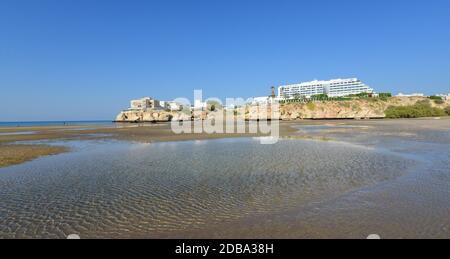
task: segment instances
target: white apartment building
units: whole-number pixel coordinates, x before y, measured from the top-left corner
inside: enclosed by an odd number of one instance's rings
[[[160,101],[160,106],[164,108],[171,111],[179,111],[183,109],[183,105],[179,103],[171,101]]]
[[[400,93],[396,96],[399,97],[425,97],[425,94],[423,93],[414,93],[408,94]]]
[[[137,110],[151,109],[160,108],[160,102],[150,97],[144,97],[144,98],[133,100],[130,101],[130,109]]]
[[[194,100],[194,106],[193,104],[192,109],[197,110],[202,110],[207,108],[207,102],[204,102],[200,100]]]
[[[276,103],[283,100],[283,98],[277,97],[273,98],[269,96],[264,96],[266,97],[255,97],[251,98],[250,102],[248,102],[252,105],[258,105],[271,104]]]
[[[341,97],[350,95],[354,94],[367,93],[374,93],[374,90],[356,78],[352,78],[348,79],[335,79],[327,81],[321,81],[317,80],[296,84],[280,86],[278,89],[278,98],[291,98],[297,95],[304,97],[309,98],[314,95],[326,94],[330,97]]]

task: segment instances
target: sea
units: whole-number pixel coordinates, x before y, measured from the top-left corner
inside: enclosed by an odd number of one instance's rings
[[[95,120],[91,121],[87,120],[88,121],[29,121],[7,122],[0,122],[0,128],[7,127],[35,127],[56,126],[70,126],[91,125],[112,125],[113,123],[112,121],[104,120]]]

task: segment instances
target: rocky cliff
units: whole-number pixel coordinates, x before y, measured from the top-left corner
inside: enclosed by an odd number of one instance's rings
[[[348,101],[333,101],[301,103],[280,104],[280,119],[285,120],[314,119],[352,119],[375,118],[384,118],[386,109],[390,106],[402,106],[413,105],[419,101],[427,100],[427,98],[419,97],[394,97],[386,100],[378,99],[364,99]],[[178,112],[172,112],[160,110],[144,110],[142,111],[123,111],[117,116],[116,121],[121,122],[156,122],[179,121],[185,121],[195,119],[203,119],[212,117],[216,117],[221,114],[217,112],[198,112],[194,113]],[[236,110],[234,114],[244,115],[246,120],[251,120],[259,117],[262,111],[249,106]],[[437,104],[431,100],[431,105],[435,107],[444,108],[450,105],[450,101],[448,100],[441,104]]]
[[[149,110],[135,111],[123,111],[117,115],[115,121],[118,122],[159,122],[176,121],[191,120],[192,116],[188,114],[181,112],[173,112],[161,110],[155,110],[147,109]]]

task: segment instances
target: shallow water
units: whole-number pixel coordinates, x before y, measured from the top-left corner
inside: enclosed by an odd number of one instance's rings
[[[374,233],[390,238],[413,237],[449,237],[450,215],[449,135],[445,132],[416,132],[415,137],[391,138],[374,131],[369,136],[340,136],[342,141],[283,140],[275,145],[261,145],[258,139],[233,139],[144,144],[101,140],[85,141],[49,142],[56,145],[70,145],[75,152],[37,159],[32,162],[0,170],[0,238],[63,238],[70,234],[78,234],[83,238],[175,237],[290,238],[328,237],[347,238],[363,238]]]
[[[51,157],[43,158],[33,162],[0,170],[0,214],[2,221],[0,228],[0,237],[63,237],[71,233],[77,233],[85,237],[125,237],[142,236],[155,237],[177,231],[198,230],[218,224],[287,209],[399,176],[411,166],[411,161],[400,157],[395,157],[364,148],[339,144],[308,141],[283,141],[274,146],[260,145],[259,141],[250,139],[223,140],[149,144],[133,144],[117,142],[68,142],[77,152]],[[388,160],[390,167],[385,165]]]
[[[302,131],[309,133],[318,133],[327,130],[331,130],[348,129],[352,129],[357,128],[357,129],[361,128],[363,129],[367,128],[369,127],[365,126],[345,125],[333,124],[327,124],[323,125],[308,125],[294,126],[294,128],[296,128]]]
[[[34,121],[30,121],[26,122],[0,122],[0,128],[6,127],[9,128],[30,127],[36,127],[55,126],[64,126],[85,125],[113,125],[114,123],[110,121],[38,121],[32,122]]]
[[[0,132],[0,136],[4,136],[17,135],[28,135],[37,133],[34,131],[22,131],[20,132]]]

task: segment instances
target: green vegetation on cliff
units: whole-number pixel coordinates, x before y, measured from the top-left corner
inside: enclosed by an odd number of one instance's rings
[[[450,116],[450,106],[447,106],[444,110],[447,115]]]
[[[307,108],[312,111],[315,110],[316,106],[313,102],[308,102],[307,104]]]
[[[429,98],[432,100],[443,100],[442,97],[438,96],[430,96]]]
[[[392,93],[387,92],[385,93],[379,93],[379,99],[384,101],[388,101],[390,97],[391,98],[392,97]]]
[[[281,104],[292,103],[298,103],[319,102],[317,101],[323,102],[344,101],[363,100],[367,100],[372,102],[376,102],[380,100],[383,101],[388,101],[392,97],[392,93],[380,93],[377,97],[370,93],[363,93],[351,95],[340,97],[331,97],[326,94],[321,94],[313,95],[308,98],[297,93],[298,94],[294,94],[289,100],[289,96],[283,96],[287,99],[279,101]]]
[[[442,97],[438,96],[430,96],[429,98],[435,102],[436,104],[441,105],[439,104],[444,104],[445,102]]]
[[[413,105],[405,106],[389,106],[385,112],[387,118],[409,118],[430,117],[436,117],[445,116],[446,112],[442,109],[431,106],[430,100],[423,100],[425,101],[420,101]]]

